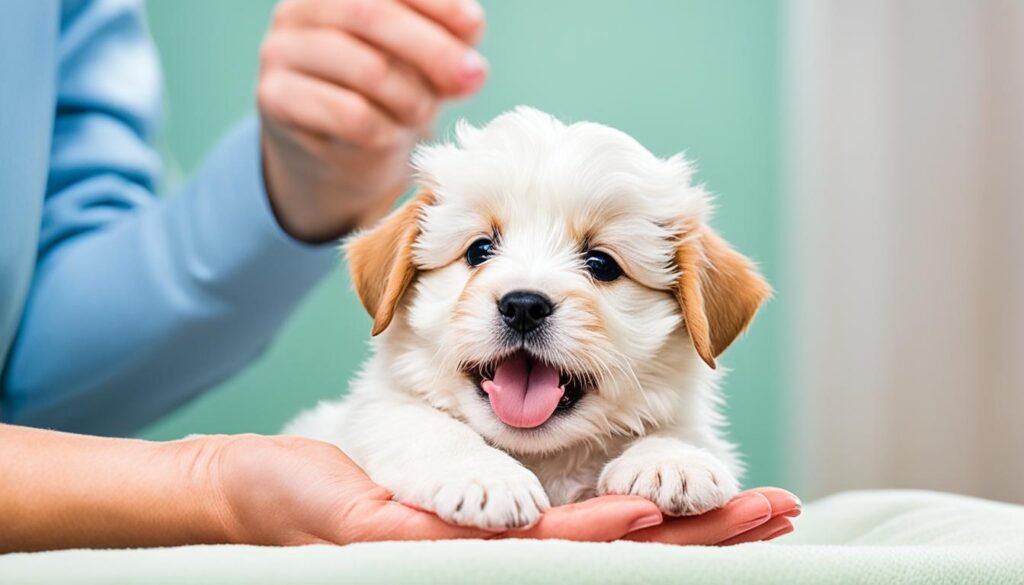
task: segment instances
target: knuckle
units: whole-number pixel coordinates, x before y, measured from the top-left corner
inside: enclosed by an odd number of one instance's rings
[[[405,117],[408,122],[415,126],[425,125],[432,120],[437,109],[437,104],[432,98],[421,98],[411,102],[406,108]]]
[[[287,26],[291,24],[294,20],[293,16],[298,2],[297,0],[284,0],[276,5],[273,10],[271,16],[271,28]]]
[[[377,129],[377,124],[370,105],[362,96],[355,95],[348,108],[339,109],[337,124],[340,129],[344,129],[344,133],[347,139],[354,143],[368,147],[373,142]]]
[[[347,0],[344,10],[345,18],[349,23],[353,27],[365,29],[369,29],[375,26],[382,13],[381,1],[376,0]]]
[[[465,1],[460,0],[437,0],[438,6],[438,11],[445,19],[454,21],[462,17],[464,10]]]
[[[264,74],[259,80],[256,91],[257,97],[257,103],[261,111],[273,117],[280,117],[284,101],[283,96],[282,80],[279,75],[273,74]]]
[[[284,42],[283,36],[278,34],[270,34],[263,42],[260,48],[259,55],[259,59],[261,67],[266,68],[276,65],[283,60]]]
[[[369,91],[374,91],[379,89],[388,74],[389,66],[385,58],[375,53],[368,55],[357,64],[353,73],[357,85],[362,89]]]
[[[434,15],[449,26],[453,25],[457,27],[461,27],[465,23],[467,14],[469,11],[469,6],[473,0],[425,0],[425,3],[430,5],[430,13]]]

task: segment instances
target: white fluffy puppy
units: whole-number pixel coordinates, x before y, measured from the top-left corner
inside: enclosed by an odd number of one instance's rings
[[[342,400],[322,403],[290,423],[284,432],[336,443],[398,499],[461,525],[503,529],[532,525],[548,507],[603,494],[634,494],[651,499],[668,515],[696,514],[721,506],[737,493],[738,464],[731,445],[722,437],[715,359],[743,331],[770,290],[752,264],[708,228],[709,195],[691,182],[691,168],[681,155],[661,160],[621,131],[593,123],[564,124],[542,112],[520,107],[481,128],[459,125],[456,143],[422,147],[414,158],[422,190],[415,198],[346,246],[357,294],[373,318],[374,354]]]

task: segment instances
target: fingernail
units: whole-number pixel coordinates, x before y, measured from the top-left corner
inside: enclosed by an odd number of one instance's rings
[[[469,81],[474,81],[483,77],[487,70],[487,62],[476,50],[469,50],[463,58],[460,67],[460,73],[464,80]]]
[[[633,522],[629,528],[629,532],[633,532],[644,529],[660,525],[663,521],[663,516],[659,513],[653,513],[642,517]]]
[[[797,496],[793,495],[791,498],[792,502],[792,508],[782,513],[782,515],[789,517],[795,517],[800,515],[802,511],[802,502]]]
[[[773,508],[772,516],[792,517],[800,516],[802,509],[802,502],[795,496],[790,495],[789,502],[780,505]]]

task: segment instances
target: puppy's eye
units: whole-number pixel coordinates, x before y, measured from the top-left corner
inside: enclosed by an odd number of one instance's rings
[[[490,258],[493,254],[493,242],[487,238],[480,238],[472,243],[467,250],[465,255],[467,263],[471,266],[475,267],[481,264]]]
[[[613,258],[604,252],[596,251],[588,251],[585,257],[585,265],[587,269],[595,279],[602,281],[613,281],[623,274],[622,270]]]

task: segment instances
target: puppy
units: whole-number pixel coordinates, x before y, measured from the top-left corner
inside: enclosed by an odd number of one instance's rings
[[[691,167],[682,156],[658,159],[625,133],[594,123],[564,124],[537,110],[521,107],[479,128],[459,124],[455,143],[422,147],[413,158],[421,189],[413,199],[346,246],[356,292],[373,319],[373,355],[342,400],[322,403],[291,422],[283,432],[324,440],[340,446],[399,501],[434,512],[451,523],[498,530],[530,526],[550,507],[606,494],[635,494],[652,500],[668,515],[696,515],[723,505],[737,493],[740,467],[731,444],[722,435],[716,359],[746,327],[771,290],[754,266],[708,227],[709,195],[692,181]]]

